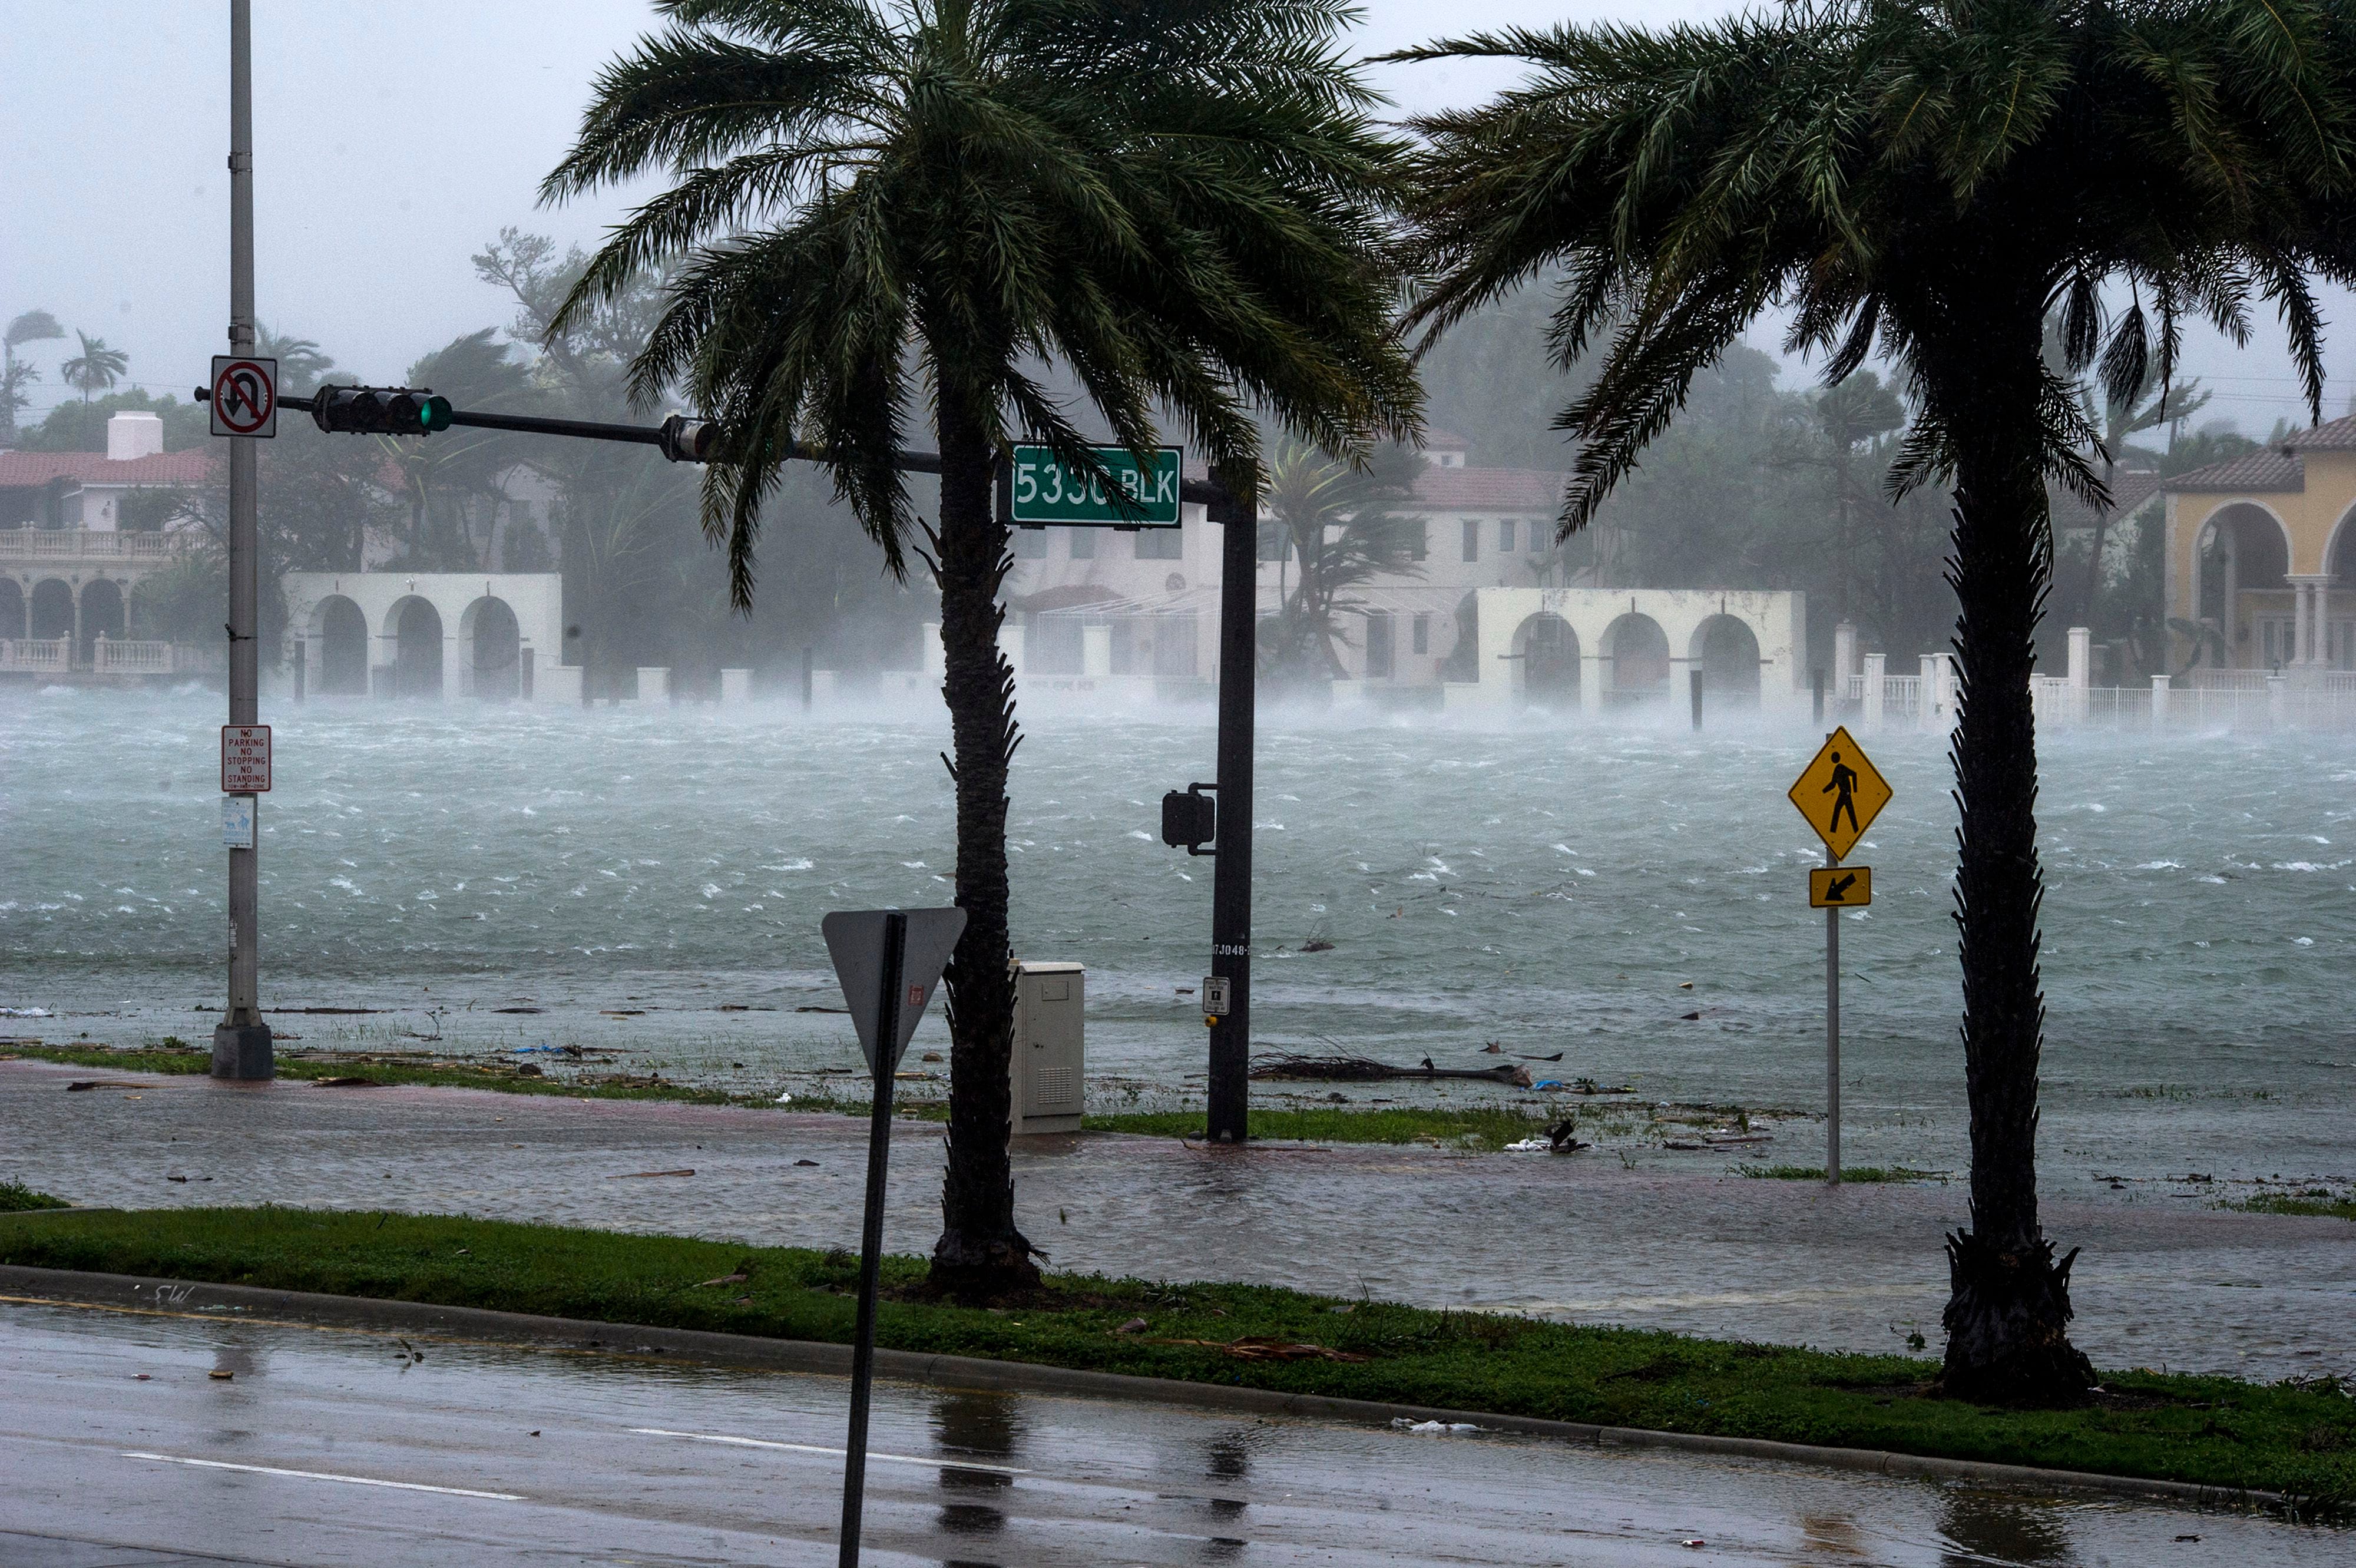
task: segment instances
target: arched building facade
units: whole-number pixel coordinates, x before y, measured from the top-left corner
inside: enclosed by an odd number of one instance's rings
[[[2184,474],[2168,482],[2166,598],[2170,619],[2181,624],[2171,636],[2172,664],[2192,663],[2194,677],[2212,668],[2285,672],[2356,671],[2356,416],[2296,433],[2276,446]]]
[[[1597,714],[1655,702],[1687,700],[1692,671],[1701,672],[1707,707],[1787,708],[1811,700],[1803,674],[1806,639],[1806,598],[1800,593],[1727,589],[1548,589],[1500,587],[1478,589],[1472,623],[1477,644],[1469,680],[1447,685],[1449,707],[1537,708]]]
[[[300,659],[310,693],[325,697],[367,695],[438,700],[573,702],[580,700],[579,670],[562,665],[562,578],[555,574],[289,573],[282,581],[287,607],[288,662]]]

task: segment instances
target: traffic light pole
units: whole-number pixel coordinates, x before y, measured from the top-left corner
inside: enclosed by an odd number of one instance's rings
[[[211,1076],[231,1080],[262,1080],[275,1076],[272,1034],[258,1007],[258,850],[260,825],[256,797],[252,845],[228,849],[230,950],[228,1008],[213,1036]],[[258,725],[258,607],[257,458],[254,437],[230,436],[229,456],[229,722],[232,726]],[[251,357],[256,343],[252,174],[251,0],[231,0],[230,147],[229,165],[231,214],[230,350],[233,356]]]

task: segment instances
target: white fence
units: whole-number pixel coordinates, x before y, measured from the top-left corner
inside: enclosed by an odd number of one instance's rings
[[[68,559],[164,560],[189,546],[198,536],[189,533],[131,532],[74,529],[48,530],[28,528],[0,529],[0,559],[64,560]]]
[[[112,676],[166,676],[177,674],[221,674],[226,669],[225,650],[219,646],[155,640],[110,639],[102,634],[93,638],[87,660],[76,658],[71,637],[39,639],[0,639],[0,671],[62,675],[81,672]]]
[[[50,639],[0,639],[0,671],[65,672],[71,668],[71,638],[63,637]]]

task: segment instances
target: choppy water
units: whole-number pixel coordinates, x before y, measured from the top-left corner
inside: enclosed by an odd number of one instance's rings
[[[277,1027],[315,1046],[608,1044],[638,1049],[676,1075],[755,1085],[857,1059],[843,1019],[791,1008],[837,1003],[817,925],[827,908],[947,902],[953,851],[944,717],[919,706],[892,719],[807,718],[797,711],[511,709],[316,703],[275,709],[277,789],[263,806],[264,1005],[388,1008],[359,1018],[279,1015]],[[1272,714],[1260,742],[1256,1030],[1259,1045],[1486,1066],[1480,1045],[1567,1057],[1546,1073],[1633,1082],[1648,1096],[1804,1110],[1822,1101],[1823,930],[1803,891],[1818,847],[1783,794],[1816,737],[1755,727],[1697,736],[1665,727],[1476,729]],[[2044,755],[2047,1170],[2356,1177],[2344,1133],[2356,1043],[2356,741],[2345,736],[2050,738]],[[0,698],[0,1005],[60,1013],[0,1031],[115,1040],[206,1036],[219,1005],[225,936],[215,779],[220,697],[56,691]],[[1169,720],[1033,714],[1012,782],[1017,948],[1089,965],[1093,1097],[1170,1099],[1200,1069],[1204,1033],[1184,987],[1205,971],[1211,866],[1158,843],[1158,795],[1210,772],[1208,712]],[[1869,740],[1898,796],[1855,858],[1875,867],[1876,904],[1847,918],[1844,940],[1847,1156],[1958,1168],[1965,1162],[1949,886],[1954,824],[1943,752],[1933,737],[1900,733]]]

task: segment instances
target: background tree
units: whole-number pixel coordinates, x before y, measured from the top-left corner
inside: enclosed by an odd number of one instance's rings
[[[1280,531],[1297,575],[1268,631],[1269,669],[1281,679],[1296,682],[1323,682],[1347,673],[1334,645],[1350,643],[1337,619],[1353,603],[1344,596],[1379,575],[1420,576],[1427,520],[1406,510],[1425,459],[1412,448],[1387,444],[1363,465],[1335,461],[1297,441],[1284,441],[1268,469],[1263,514]]]
[[[277,360],[277,389],[282,394],[308,397],[336,363],[314,340],[278,334],[266,324],[258,324],[254,352],[257,357]]]
[[[95,338],[77,330],[81,353],[64,361],[59,368],[60,376],[69,385],[81,391],[85,403],[95,392],[112,389],[127,368],[127,353],[108,347],[102,338]]]
[[[54,406],[38,424],[20,430],[16,444],[23,450],[103,453],[107,448],[107,425],[113,413],[129,411],[155,413],[161,421],[165,451],[210,450],[209,414],[207,406],[166,393],[159,396],[135,389],[109,393],[87,402],[71,400]]]
[[[651,266],[680,263],[650,346],[635,362],[630,390],[649,405],[680,383],[728,435],[704,490],[708,526],[729,540],[735,600],[751,603],[763,508],[796,452],[816,451],[896,575],[916,518],[894,460],[917,398],[926,399],[941,461],[938,518],[923,555],[938,585],[958,800],[957,899],[969,919],[947,976],[952,1047],[950,1131],[935,1283],[969,1294],[990,1294],[1037,1278],[1015,1223],[1007,1141],[1012,990],[1005,837],[1014,676],[998,647],[999,589],[1012,559],[992,504],[993,470],[1012,436],[1035,435],[1086,468],[1087,435],[1039,379],[1043,362],[1069,371],[1115,441],[1141,453],[1157,443],[1164,410],[1230,485],[1249,495],[1260,463],[1252,402],[1289,429],[1346,458],[1363,455],[1376,434],[1413,436],[1416,388],[1389,323],[1398,287],[1379,220],[1395,148],[1366,125],[1371,95],[1336,56],[1343,0],[1211,0],[1119,7],[1084,0],[969,0],[884,6],[851,0],[666,0],[670,27],[602,74],[578,144],[543,187],[552,199],[661,169],[676,182],[621,224],[559,315],[560,328]]]
[[[2041,1033],[2034,729],[2028,684],[2051,561],[2047,479],[2100,495],[2083,452],[2091,435],[2063,378],[2097,366],[2107,392],[2126,400],[2154,370],[2169,381],[2182,315],[2197,312],[2239,340],[2254,294],[2277,304],[2312,413],[2321,412],[2320,318],[2308,280],[2356,277],[2356,141],[2345,9],[2313,0],[2006,0],[1967,6],[1887,0],[1829,1],[1655,32],[1612,27],[1518,31],[1434,45],[1407,58],[1522,57],[1537,75],[1491,106],[1419,121],[1430,142],[1415,187],[1426,254],[1440,280],[1416,317],[1435,331],[1547,265],[1566,268],[1549,340],[1565,363],[1610,337],[1590,388],[1562,416],[1580,443],[1564,526],[1578,529],[1673,417],[1696,379],[1772,302],[1791,309],[1791,349],[1824,353],[1833,384],[1880,350],[1903,375],[1915,413],[1901,482],[1953,475],[1956,651],[1965,694],[1953,751],[1961,818],[1956,895],[1972,1152],[1972,1229],[1951,1236],[1945,1387],[1961,1397],[2033,1402],[2083,1400],[2093,1369],[2068,1339],[2070,1257],[2058,1262],[2038,1222],[2033,1145]],[[2040,356],[2046,316],[2061,310],[2065,364],[2058,375]],[[2106,313],[2103,288],[2115,281],[2126,306]]]
[[[1876,441],[1904,426],[1907,417],[1901,401],[1872,371],[1860,370],[1818,393],[1810,411],[1802,460],[1822,469],[1826,480],[1832,524],[1830,542],[1835,585],[1834,608],[1841,621],[1852,618],[1854,517],[1858,510],[1881,504],[1879,475],[1869,463],[1860,464],[1861,448],[1869,457]]]
[[[14,446],[16,438],[16,415],[28,404],[25,389],[39,379],[38,368],[18,360],[16,350],[26,343],[62,338],[65,329],[48,310],[36,308],[18,314],[0,333],[0,446]]]

